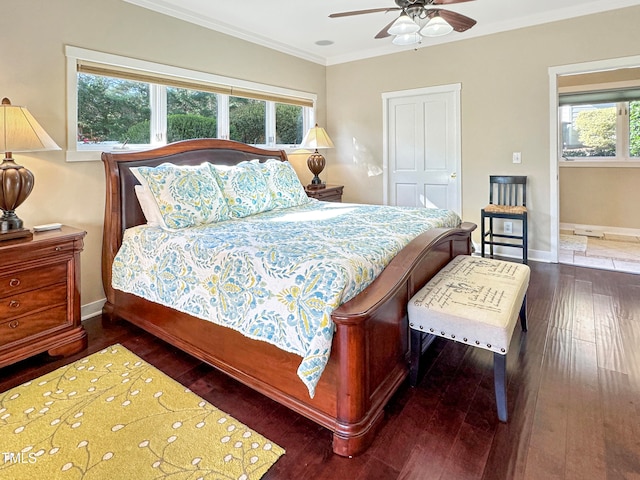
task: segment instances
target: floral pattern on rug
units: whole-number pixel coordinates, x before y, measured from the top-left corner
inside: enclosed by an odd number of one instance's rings
[[[116,345],[0,394],[0,478],[23,479],[144,479],[149,478],[194,479],[259,479],[285,453],[283,449],[213,406],[120,345]]]

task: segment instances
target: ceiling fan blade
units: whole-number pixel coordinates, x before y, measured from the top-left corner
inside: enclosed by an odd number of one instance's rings
[[[457,32],[463,32],[471,28],[477,23],[476,20],[453,11],[439,9],[435,11],[437,11],[441,17],[445,19],[454,29]]]
[[[373,13],[382,12],[386,13],[392,11],[397,11],[402,9],[396,7],[391,7],[387,8],[379,8],[363,10],[354,11],[350,11],[338,13],[329,14],[329,18],[335,18],[351,16]]]
[[[391,36],[388,32],[388,30],[393,24],[396,20],[397,19],[393,19],[389,24],[384,27],[381,31],[376,34],[375,39],[387,38],[387,37]]]
[[[473,0],[435,0],[432,2],[428,4],[431,5],[442,5],[459,3],[471,1]]]

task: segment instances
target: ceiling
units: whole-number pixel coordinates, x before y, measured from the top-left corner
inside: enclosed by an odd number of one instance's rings
[[[329,65],[392,53],[416,47],[399,47],[391,44],[391,39],[374,39],[375,35],[397,16],[398,12],[378,13],[330,19],[328,15],[332,13],[374,8],[395,7],[394,0],[231,0],[124,0],[124,1],[168,15],[320,64]],[[640,5],[640,0],[475,0],[448,6],[444,7],[477,20],[477,25],[463,33],[454,32],[444,37],[425,39],[419,48],[509,30],[637,5]],[[318,45],[330,41],[330,45]]]

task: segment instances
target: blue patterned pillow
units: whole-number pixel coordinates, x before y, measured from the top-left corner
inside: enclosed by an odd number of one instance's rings
[[[265,177],[257,165],[244,161],[235,166],[209,165],[212,171],[218,179],[221,190],[229,208],[232,217],[244,217],[258,213],[268,211],[273,208]]]
[[[206,163],[198,166],[180,166],[167,163],[154,167],[135,167],[131,169],[133,173],[143,186],[150,191],[160,211],[161,216],[164,223],[163,227],[172,230],[212,223],[230,218],[229,210],[216,179]]]
[[[258,165],[265,176],[272,203],[272,208],[277,209],[293,207],[305,204],[311,201],[307,195],[294,169],[288,161],[284,162],[274,159],[270,159],[263,163],[259,163],[259,160],[252,160],[251,163]]]

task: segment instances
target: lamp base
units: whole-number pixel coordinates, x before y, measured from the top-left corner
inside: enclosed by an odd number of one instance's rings
[[[30,239],[34,236],[31,230],[23,228],[23,221],[17,216],[13,210],[3,211],[3,214],[0,218],[0,242],[7,240],[20,239],[26,238]]]
[[[312,184],[308,184],[305,188],[308,190],[318,190],[326,188],[326,184],[320,183],[310,183]]]
[[[22,228],[18,229],[6,230],[0,230],[0,242],[9,240],[22,239],[27,239],[29,240],[33,238],[33,234],[31,230]]]
[[[309,187],[314,188],[324,188],[324,186],[319,176],[319,175],[323,170],[325,166],[325,159],[316,148],[315,152],[310,155],[307,160],[307,165],[309,169],[314,176]]]

